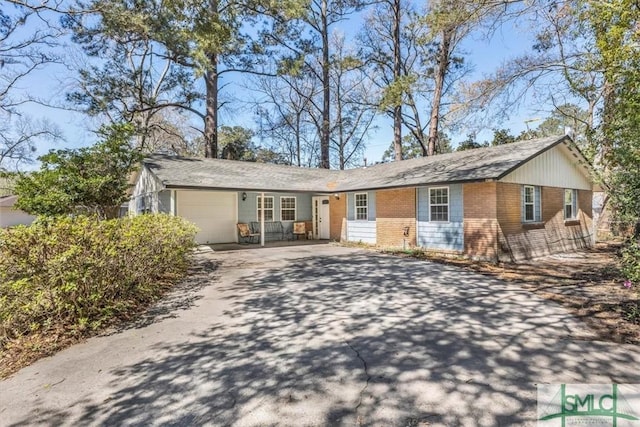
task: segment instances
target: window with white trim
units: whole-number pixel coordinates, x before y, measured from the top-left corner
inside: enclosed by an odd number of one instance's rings
[[[539,186],[524,185],[522,188],[522,222],[541,222],[541,190]]]
[[[429,203],[430,221],[435,222],[449,222],[449,187],[440,187],[438,188],[429,188]]]
[[[265,196],[264,215],[266,221],[274,221],[274,196]],[[257,196],[257,221],[261,221],[262,200],[261,196]]]
[[[151,213],[152,211],[152,201],[153,199],[151,194],[150,193],[146,193],[146,194],[139,196],[138,195],[137,204],[137,213],[140,214]]]
[[[288,196],[282,196],[280,199],[281,221],[296,221],[296,197]]]
[[[564,218],[567,220],[572,220],[577,218],[577,191],[574,189],[565,189],[564,194]]]
[[[355,220],[368,220],[368,193],[355,193]]]

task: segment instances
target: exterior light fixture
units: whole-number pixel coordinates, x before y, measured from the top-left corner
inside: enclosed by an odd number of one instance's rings
[[[242,195],[242,201],[246,201],[247,197],[247,193],[245,192],[243,192]]]

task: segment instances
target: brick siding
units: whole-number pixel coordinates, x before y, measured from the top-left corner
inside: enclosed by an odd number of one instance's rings
[[[407,188],[406,189],[382,190],[376,192],[376,240],[378,245],[386,247],[414,247],[416,244],[416,188]],[[408,236],[404,235],[405,227],[408,227]]]
[[[496,218],[497,214],[496,187],[497,183],[492,182],[464,184],[463,189],[464,217],[464,249],[465,255],[472,258],[489,259],[496,259],[498,252],[498,242],[499,226]]]
[[[578,215],[576,221],[564,221],[564,188],[548,187],[541,187],[541,202],[542,222],[533,224],[523,224],[521,217],[521,185],[510,183],[497,183],[497,215],[500,231],[498,238],[499,248],[498,255],[501,260],[516,260],[532,258],[558,252],[565,252],[591,246],[591,191],[582,190],[578,191]]]
[[[540,223],[522,224],[521,191],[521,184],[496,182],[464,184],[464,231],[465,255],[472,258],[508,260],[528,259],[553,253],[570,251],[591,246],[591,234],[592,220],[591,203],[592,191],[578,190],[578,217],[576,221],[564,221],[564,188],[541,187],[541,207],[542,219]]]
[[[330,239],[334,241],[341,241],[345,239],[346,235],[347,198],[346,193],[339,193],[339,199],[336,199],[332,194],[329,198],[330,204],[329,203],[330,213]]]

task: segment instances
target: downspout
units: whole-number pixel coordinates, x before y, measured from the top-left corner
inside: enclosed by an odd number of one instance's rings
[[[261,237],[260,235],[261,241],[261,246],[264,247],[265,245],[265,226],[264,228],[265,222],[265,199],[264,192],[262,192],[260,198],[261,196],[261,219],[260,217],[261,225]]]

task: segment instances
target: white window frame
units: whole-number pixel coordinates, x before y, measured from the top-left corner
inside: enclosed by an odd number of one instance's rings
[[[280,220],[283,221],[296,221],[297,219],[297,198],[294,196],[280,196]],[[285,208],[283,203],[283,199],[293,199],[293,208]],[[283,211],[293,211],[293,219],[284,219],[283,216]]]
[[[523,221],[526,223],[536,223],[536,187],[532,185],[523,185],[523,193],[524,191],[523,198],[522,206],[523,212]],[[527,220],[527,213],[526,206],[532,206],[532,218]],[[531,202],[527,202],[527,189],[531,189]]]
[[[563,204],[564,220],[577,220],[577,190],[573,189],[565,189],[564,194]],[[571,206],[571,215],[567,217],[567,207]],[[567,203],[567,194],[570,194],[570,204]]]
[[[365,193],[355,193],[354,196],[354,219],[358,221],[368,221],[368,193],[364,192]],[[365,202],[364,206],[359,206],[358,203],[358,196],[364,196],[364,200]],[[364,214],[364,218],[360,218],[358,214],[359,213],[358,209],[362,209],[361,210]]]
[[[275,219],[275,211],[274,213],[275,207],[275,203],[274,196],[265,196],[265,200],[270,199],[271,199],[271,208],[266,208],[265,211],[265,221],[274,221]],[[257,196],[256,207],[257,221],[261,221],[261,196],[259,195]],[[267,214],[268,211],[271,211],[271,219],[268,219]]]
[[[429,187],[428,197],[429,203],[429,222],[436,222],[445,223],[450,222],[450,188],[447,186],[442,186],[438,187]],[[444,203],[432,203],[431,194],[433,190],[446,190],[446,194],[447,200],[446,204]],[[434,221],[432,211],[433,207],[441,207],[446,205],[447,211],[446,220],[439,219]]]

